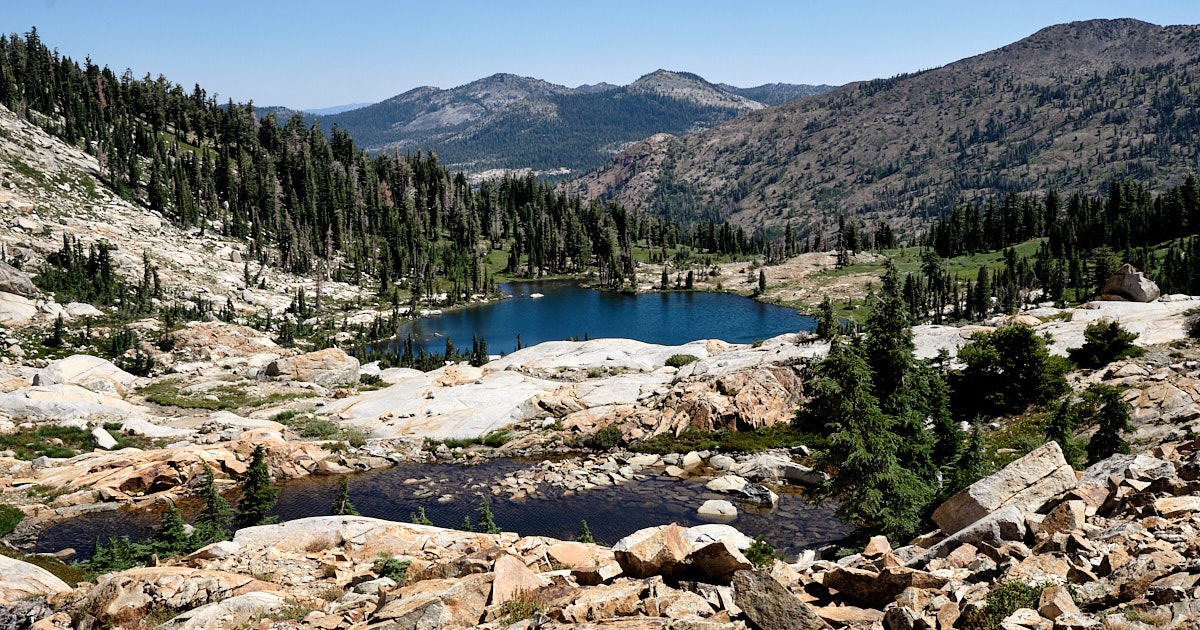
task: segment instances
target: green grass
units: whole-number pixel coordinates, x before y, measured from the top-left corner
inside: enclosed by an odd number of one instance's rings
[[[24,517],[24,513],[17,509],[7,505],[0,504],[0,537],[6,536],[14,530]]]
[[[661,454],[707,450],[711,451],[752,453],[775,448],[783,448],[801,445],[819,448],[825,444],[825,439],[817,435],[800,431],[787,423],[783,423],[750,431],[700,431],[689,429],[677,437],[667,432],[635,444],[630,449],[639,452]]]
[[[10,433],[0,434],[0,450],[12,450],[19,459],[30,460],[43,456],[54,458],[68,458],[83,452],[89,452],[95,447],[89,430],[77,427],[53,425],[44,425],[31,429],[25,428]],[[115,449],[130,447],[144,448],[148,444],[147,440],[135,438],[119,433],[113,433],[113,437],[117,442]],[[61,444],[51,444],[58,440]]]
[[[189,393],[182,392],[177,381],[161,381],[136,390],[148,402],[163,406],[169,406],[187,409],[232,410],[276,404],[291,400],[313,397],[315,393],[307,391],[282,393],[278,392],[263,396],[256,396],[234,384],[220,386],[203,392]]]
[[[430,438],[425,439],[423,449],[431,451],[443,444],[451,449],[458,448],[466,448],[472,446],[480,445],[497,448],[505,444],[513,438],[510,430],[501,429],[481,437],[463,438],[449,438],[442,440],[438,440]]]
[[[357,448],[365,445],[370,436],[364,431],[356,427],[345,427],[325,417],[316,416],[309,412],[284,411],[274,416],[272,420],[289,426],[302,437],[318,440],[329,440],[340,441],[326,447],[335,452],[343,450],[348,446]]]

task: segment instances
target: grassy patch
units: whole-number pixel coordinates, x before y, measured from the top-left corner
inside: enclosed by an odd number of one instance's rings
[[[778,424],[749,431],[699,431],[690,429],[678,436],[667,433],[661,434],[633,445],[631,449],[638,452],[664,454],[706,450],[724,452],[742,452],[751,453],[776,448],[783,448],[801,445],[819,448],[825,445],[825,439],[819,435],[802,432],[788,424]]]
[[[6,536],[13,531],[19,523],[23,520],[24,514],[19,510],[10,506],[0,504],[0,537]]]
[[[292,411],[286,411],[275,415],[272,420],[289,426],[302,437],[311,439],[336,441],[330,450],[335,452],[345,450],[346,446],[359,447],[365,445],[369,436],[365,431],[356,427],[345,427],[325,417],[317,416],[311,413],[299,413]]]
[[[444,440],[438,440],[430,438],[425,439],[423,449],[432,450],[443,444],[449,448],[463,448],[480,445],[496,448],[502,446],[513,438],[511,431],[506,429],[501,429],[481,437],[465,438],[448,438]]]
[[[290,392],[286,393],[278,392],[263,396],[252,393],[235,384],[223,385],[206,391],[193,393],[183,392],[177,381],[161,381],[139,389],[137,393],[143,396],[147,402],[163,406],[170,406],[188,409],[228,410],[277,404],[291,400],[313,397],[315,393],[308,391]]]
[[[70,458],[82,452],[89,452],[95,447],[89,430],[83,428],[54,425],[45,425],[32,429],[21,429],[10,433],[0,434],[0,450],[12,450],[19,459],[30,460],[43,456],[54,458]],[[134,440],[123,434],[117,433],[112,435],[117,442],[116,448],[135,447],[144,447],[147,443],[143,440]]]
[[[695,355],[687,354],[673,354],[666,360],[665,365],[670,367],[679,368],[691,363],[700,360]]]

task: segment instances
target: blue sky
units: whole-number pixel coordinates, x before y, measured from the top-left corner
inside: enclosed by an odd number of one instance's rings
[[[311,108],[355,102],[374,102],[421,85],[455,86],[498,72],[510,72],[572,86],[603,81],[624,84],[658,68],[696,72],[710,81],[748,86],[771,82],[840,84],[937,66],[1002,46],[1055,23],[1095,18],[1132,17],[1159,24],[1200,24],[1200,3],[1194,0],[983,2],[967,0],[921,2],[844,0],[833,2],[777,1],[604,1],[364,1],[292,0],[288,2],[213,0],[0,0],[0,30],[23,33],[36,25],[44,42],[81,61],[87,55],[121,73],[127,67],[140,77],[151,71],[190,88],[195,82],[224,99]]]

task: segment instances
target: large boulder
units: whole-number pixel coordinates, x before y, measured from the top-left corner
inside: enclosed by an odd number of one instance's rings
[[[230,597],[258,591],[279,591],[277,585],[244,575],[179,566],[166,567],[141,567],[109,575],[89,591],[82,603],[82,608],[103,621],[110,622],[125,622],[141,618],[149,610],[156,607],[167,607],[179,610],[186,610]]]
[[[268,364],[266,371],[268,376],[284,376],[296,381],[311,382],[327,388],[345,387],[357,384],[359,377],[359,361],[338,348],[329,348],[324,350],[278,359]]]
[[[956,532],[909,561],[908,566],[918,566],[930,560],[947,556],[960,546],[964,544],[976,545],[982,543],[998,548],[1004,541],[1020,541],[1026,536],[1027,530],[1025,512],[1014,504],[1000,509]]]
[[[1158,286],[1129,264],[1124,264],[1106,283],[1102,289],[1100,296],[1102,300],[1141,302],[1150,302],[1160,297],[1160,290]]]
[[[694,550],[694,546],[684,538],[682,530],[675,523],[669,525],[642,529],[618,541],[613,547],[614,554],[625,575],[637,578],[643,578],[655,575],[668,575]]]
[[[29,275],[4,262],[0,262],[0,292],[8,293],[26,297],[32,297],[37,295],[38,291],[32,282]]]
[[[810,486],[822,483],[825,479],[825,474],[789,460],[767,454],[763,454],[750,459],[735,468],[734,472],[744,478],[761,481],[783,481]]]
[[[36,596],[70,593],[71,589],[66,583],[41,567],[0,554],[0,605],[9,606],[20,600]]]
[[[934,512],[932,519],[946,533],[951,534],[1006,506],[1014,505],[1027,512],[1035,512],[1051,499],[1068,490],[1076,487],[1077,481],[1074,471],[1066,461],[1058,444],[1051,441],[1013,462],[1000,471],[971,485],[946,501]]]
[[[137,377],[121,369],[106,359],[89,355],[78,354],[54,361],[34,374],[32,382],[33,386],[47,386],[59,384],[75,384],[100,393],[123,393],[125,387],[133,383]]]
[[[491,594],[494,573],[470,575],[460,579],[431,579],[418,582],[399,591],[396,598],[390,601],[374,616],[375,620],[387,620],[391,622],[386,627],[398,630],[422,630],[436,628],[466,628],[478,625],[483,616]]]
[[[0,324],[9,325],[17,325],[26,323],[35,317],[38,312],[37,303],[28,298],[14,294],[0,291]]]
[[[256,591],[224,599],[220,601],[207,604],[178,615],[162,626],[162,630],[211,630],[217,628],[244,628],[250,626],[252,622],[283,608],[287,603],[284,597],[276,592]]]
[[[755,571],[740,571],[734,574],[733,583],[735,603],[752,623],[754,627],[764,630],[810,630],[831,628],[809,605],[799,599],[768,574]]]

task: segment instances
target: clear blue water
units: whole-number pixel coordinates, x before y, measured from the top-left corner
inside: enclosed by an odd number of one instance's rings
[[[570,280],[502,283],[501,291],[513,297],[491,303],[468,307],[414,321],[400,331],[401,339],[411,331],[418,345],[434,352],[442,352],[447,336],[460,348],[470,348],[474,334],[486,339],[490,353],[510,352],[516,349],[518,333],[524,346],[552,340],[596,338],[630,338],[650,343],[676,345],[699,339],[715,338],[734,343],[747,343],[785,333],[815,329],[815,319],[790,308],[766,304],[741,296],[731,294],[682,291],[633,295],[587,289]],[[535,299],[529,296],[539,292],[545,296]]]

